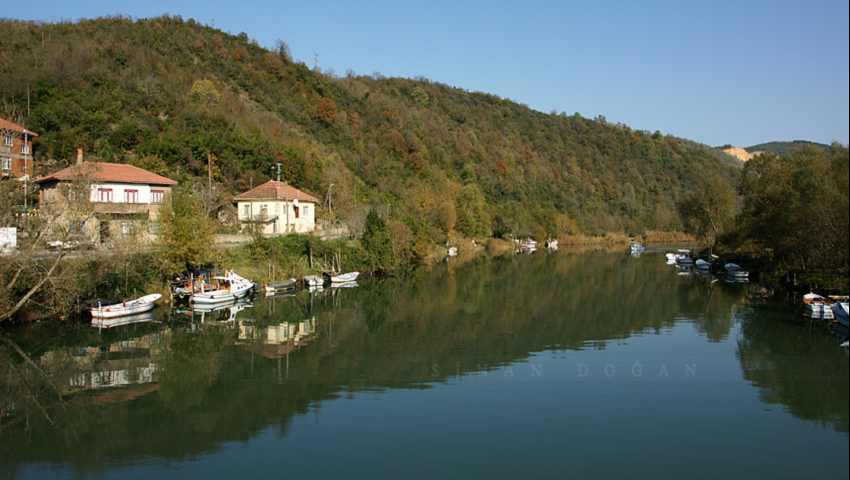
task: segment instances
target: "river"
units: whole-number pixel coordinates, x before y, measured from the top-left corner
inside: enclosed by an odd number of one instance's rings
[[[85,321],[32,325],[9,332],[51,376],[63,396],[17,359],[6,360],[0,411],[0,478],[250,478],[292,476],[299,478],[517,478],[521,477],[660,478],[845,477],[850,469],[848,356],[831,334],[803,320],[801,307],[792,299],[766,299],[756,284],[730,284],[694,274],[682,275],[664,262],[663,252],[649,252],[636,259],[623,252],[538,252],[531,254],[453,258],[403,278],[365,279],[355,288],[306,291],[204,314],[158,307],[148,321],[110,329],[95,329]]]

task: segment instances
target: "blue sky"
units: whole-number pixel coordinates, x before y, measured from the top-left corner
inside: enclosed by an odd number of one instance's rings
[[[600,115],[633,128],[674,135],[714,146],[728,144],[744,147],[775,140],[806,140],[847,145],[850,134],[850,9],[847,0],[767,1],[527,1],[297,1],[119,1],[70,2],[57,0],[33,0],[23,3],[0,0],[1,14],[12,18],[50,22],[122,14],[142,18],[171,13],[236,34],[242,32],[269,48],[280,38],[290,46],[293,57],[313,67],[317,54],[319,68],[343,76],[349,69],[359,74],[378,72],[385,76],[422,77],[451,86],[498,95],[543,112],[579,113],[590,118]]]

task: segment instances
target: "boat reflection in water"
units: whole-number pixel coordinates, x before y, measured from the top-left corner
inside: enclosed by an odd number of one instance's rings
[[[225,303],[211,304],[197,304],[193,305],[191,314],[194,321],[195,316],[199,315],[201,324],[207,321],[212,321],[227,324],[231,327],[235,326],[236,319],[236,315],[244,310],[253,306],[249,297],[244,297],[239,299],[230,301]]]
[[[154,312],[150,311],[147,312],[127,316],[111,318],[93,318],[91,322],[91,326],[100,329],[106,329],[140,323],[157,321]]]

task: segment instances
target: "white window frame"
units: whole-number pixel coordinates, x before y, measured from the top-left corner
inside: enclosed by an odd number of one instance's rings
[[[7,134],[5,137],[5,146],[10,147],[14,146],[13,145],[13,140],[11,135]]]
[[[2,161],[2,169],[5,170],[11,170],[12,168],[12,161],[11,157],[3,157],[0,161]]]
[[[22,143],[21,148],[21,154],[24,155],[29,155],[29,144],[27,143]]]

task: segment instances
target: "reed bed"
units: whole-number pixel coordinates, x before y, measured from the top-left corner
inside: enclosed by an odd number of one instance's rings
[[[643,234],[647,244],[661,244],[684,243],[694,243],[698,240],[694,236],[680,232],[648,231]]]

